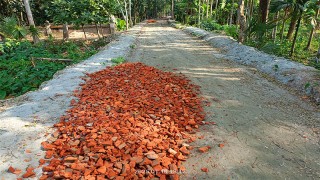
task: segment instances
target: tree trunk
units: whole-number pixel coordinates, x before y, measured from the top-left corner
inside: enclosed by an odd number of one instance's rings
[[[172,0],[171,9],[171,19],[175,20],[173,19],[175,19],[174,14],[174,0]]]
[[[245,40],[246,23],[246,18],[244,12],[244,0],[239,0],[238,6],[239,4],[238,10],[239,14],[238,12],[239,18],[238,18],[239,20],[240,27],[239,31],[238,42],[243,43]]]
[[[206,14],[206,18],[210,17],[209,16],[209,0],[205,0],[207,1]]]
[[[31,26],[35,27],[35,24],[33,18],[32,12],[29,4],[29,0],[23,0],[27,16],[30,28]],[[31,36],[33,37],[33,42],[36,44],[40,42],[40,40],[38,36],[36,35]]]
[[[301,13],[298,19],[297,24],[297,25],[294,37],[292,44],[291,50],[290,53],[290,57],[292,57],[294,53],[295,45],[299,29],[302,17],[302,15]]]
[[[286,18],[288,13],[288,9],[286,7],[285,12],[283,19],[281,31],[280,39],[282,42],[283,39],[285,26]]]
[[[275,42],[276,38],[278,24],[278,21],[276,21],[276,25],[273,29],[272,36],[272,38]],[[279,16],[279,11],[278,11],[275,16],[274,19],[275,20],[277,20]]]
[[[311,43],[313,38],[314,33],[314,29],[316,28],[312,28],[310,33],[307,45],[305,49],[306,50],[310,50]]]
[[[24,21],[24,17],[23,12],[20,12],[20,14],[18,18],[19,22],[19,26],[21,26]]]
[[[293,33],[296,26],[297,22],[299,18],[297,14],[296,13],[292,16],[289,28],[287,35],[287,36],[286,38],[290,40],[291,38],[292,40]],[[297,11],[296,7],[294,11]]]
[[[202,0],[201,3],[202,3],[201,8],[201,20],[200,20],[201,22],[204,18],[204,8],[203,10],[202,6],[205,2],[204,1],[206,0]]]
[[[133,10],[134,20],[133,22],[135,26],[137,23],[137,17],[138,19],[137,14],[137,2],[136,4],[137,0],[134,0],[134,6]]]
[[[215,21],[217,22],[218,6],[219,2],[219,0],[216,0],[215,9]]]
[[[132,5],[131,0],[129,0],[129,9],[128,7],[129,13],[128,12],[129,16],[129,24],[131,28],[133,26],[132,15],[131,17],[132,13],[131,15],[132,11],[131,7]]]
[[[314,32],[315,29],[317,25],[315,23],[311,30],[308,41],[308,43],[305,49],[308,50],[310,50],[311,43],[313,38]],[[315,19],[317,19],[318,18],[319,10],[316,12]]]
[[[232,25],[233,23],[233,17],[234,9],[233,8],[234,0],[232,0],[231,11],[230,12],[229,25]]]
[[[201,11],[200,13],[201,7],[201,0],[199,0],[198,3],[199,3],[198,6],[198,27],[200,27],[201,15]]]
[[[210,17],[212,17],[213,7],[213,1],[215,0],[211,0],[210,7]]]
[[[250,24],[251,16],[251,4],[252,0],[248,0],[247,3],[247,9],[248,7],[246,15],[247,21],[247,28]],[[239,20],[237,17],[237,25],[239,25]]]
[[[63,39],[64,41],[68,41],[69,39],[68,24],[67,22],[63,24]]]
[[[86,40],[87,40],[86,32],[85,31],[83,23],[82,25],[82,29]]]
[[[122,8],[120,3],[119,0],[117,0],[118,4],[120,7],[121,13],[125,21],[127,19],[123,10],[123,8]],[[125,0],[123,1],[126,2]]]
[[[100,30],[102,38],[103,36],[104,38],[104,31],[101,23],[99,23]]]
[[[127,5],[126,0],[124,0],[125,6],[125,16],[126,26],[126,30],[130,29],[129,28],[128,15]]]
[[[250,21],[251,21],[253,13],[254,1],[254,0],[251,1],[250,10]]]
[[[97,23],[95,23],[95,26],[99,40],[101,37],[101,36]]]
[[[259,6],[260,18],[260,22],[264,24],[266,24],[268,17],[270,0],[259,0]]]

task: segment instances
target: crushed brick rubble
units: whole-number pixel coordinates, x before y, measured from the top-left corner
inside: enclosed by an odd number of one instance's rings
[[[43,164],[43,176],[39,179],[114,179],[118,180],[125,179],[179,179],[179,174],[186,170],[180,163],[186,160],[192,147],[187,144],[197,139],[194,134],[204,119],[204,112],[201,104],[202,100],[199,96],[199,87],[192,84],[187,78],[180,74],[174,74],[170,72],[164,72],[153,67],[147,66],[141,63],[126,63],[113,67],[109,67],[104,70],[88,75],[80,90],[75,91],[75,96],[79,99],[71,101],[72,106],[65,115],[60,118],[60,122],[54,125],[57,129],[47,141],[42,143],[42,147],[46,152],[45,161],[43,158],[39,164]]]

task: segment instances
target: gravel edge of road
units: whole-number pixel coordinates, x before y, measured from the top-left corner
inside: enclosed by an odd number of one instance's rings
[[[252,47],[241,44],[232,38],[226,35],[209,32],[199,28],[188,26],[183,26],[174,21],[169,20],[170,25],[176,28],[181,29],[186,32],[206,41],[214,48],[219,48],[223,55],[219,54],[213,54],[214,57],[228,59],[242,64],[251,66],[255,68],[259,71],[267,75],[281,83],[292,88],[303,95],[311,96],[309,97],[319,105],[320,105],[320,71],[312,67],[306,66],[300,63],[294,62],[282,57],[279,57],[262,52]]]

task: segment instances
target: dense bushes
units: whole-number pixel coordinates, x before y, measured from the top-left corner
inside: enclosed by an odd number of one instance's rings
[[[217,23],[213,20],[211,19],[206,19],[208,20],[203,20],[201,23],[201,28],[202,28],[208,31],[221,30],[223,30],[223,26]]]
[[[41,83],[52,78],[53,74],[57,71],[62,69],[69,64],[59,62],[37,61],[33,64],[31,61],[31,57],[56,58],[63,58],[72,59],[74,64],[75,63],[87,58],[97,52],[97,48],[98,48],[107,44],[103,40],[85,43],[81,41],[68,42],[58,41],[44,41],[36,45],[34,45],[28,41],[20,41],[7,39],[5,43],[0,44],[0,99],[20,95],[28,91],[37,89]]]
[[[232,37],[236,39],[237,39],[238,35],[237,26],[235,25],[221,25],[213,20],[211,19],[206,19],[201,22],[201,28],[206,30],[209,31],[221,32],[224,31],[227,35]]]
[[[270,54],[273,54],[278,56],[287,58],[305,65],[312,66],[320,70],[320,63],[316,61],[314,57],[316,56],[317,50],[315,47],[318,45],[316,40],[312,41],[310,49],[306,50],[307,42],[308,44],[309,32],[308,27],[301,27],[299,36],[296,41],[295,52],[293,56],[290,56],[290,49],[292,46],[291,40],[285,39],[281,40],[279,39],[273,40],[270,33],[268,37],[262,37],[259,39],[252,38],[248,39],[244,44],[257,48],[260,50]],[[229,36],[233,37],[234,39],[238,39],[238,29],[236,25],[222,25],[218,23],[211,19],[206,19],[201,22],[201,28],[205,30],[220,33],[224,33]],[[265,30],[262,32],[266,34]],[[253,33],[258,33],[257,31]],[[317,37],[317,35],[314,36]]]

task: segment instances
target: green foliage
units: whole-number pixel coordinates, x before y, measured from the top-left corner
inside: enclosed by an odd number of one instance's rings
[[[39,29],[34,26],[30,26],[29,29],[29,33],[33,36],[35,36],[39,37],[40,33]]]
[[[215,21],[211,19],[208,19],[201,21],[201,25],[200,23],[201,28],[202,28],[208,31],[219,30],[223,30],[223,26],[215,22]]]
[[[286,39],[281,41],[282,40],[275,40],[275,41],[269,38],[263,38],[259,40],[250,39],[244,44],[255,47],[269,54],[273,54],[277,56],[284,57],[303,64],[305,65],[312,66],[318,69],[320,69],[320,63],[318,63],[314,60],[318,49],[314,48],[319,46],[320,41],[313,41],[311,45],[311,49],[309,50],[305,50],[306,45],[308,40],[309,31],[308,31],[307,27],[302,27],[299,37],[298,36],[297,40],[294,57],[289,57],[289,53],[292,43],[291,41]]]
[[[236,25],[223,25],[223,30],[225,31],[226,35],[233,37],[234,39],[238,39],[238,30]]]
[[[131,45],[130,46],[131,49],[135,49],[136,46],[133,44]]]
[[[24,38],[27,34],[27,29],[22,26],[18,25],[18,23],[15,17],[5,17],[0,23],[0,31],[5,37],[9,38],[20,39]]]
[[[72,0],[74,1],[66,0],[53,0],[50,7],[47,12],[47,15],[52,18],[55,23],[65,23],[78,25],[98,23],[108,23],[110,15],[121,12],[120,10],[116,5],[116,0],[89,0],[91,1],[83,0]]]
[[[1,90],[0,91],[0,99],[4,99],[6,96],[6,92]]]
[[[238,33],[237,26],[235,25],[221,25],[213,20],[214,19],[207,19],[202,21],[201,22],[201,28],[202,28],[208,31],[212,31],[219,32],[224,31],[226,34],[227,35],[232,37],[236,39],[238,38]]]
[[[0,11],[0,17],[18,16],[20,15],[21,14],[19,13],[24,11],[23,1],[19,0],[1,0],[0,3],[1,10]]]
[[[266,33],[269,30],[275,27],[277,25],[273,22],[267,23],[260,23],[257,19],[253,19],[250,23],[248,28],[246,32],[247,34],[253,38],[261,39]]]
[[[63,66],[65,65],[51,62],[38,62],[34,68],[29,60],[21,59],[22,60],[12,62],[0,61],[0,69],[1,67],[0,76],[0,82],[2,86],[0,87],[0,91],[5,92],[5,95],[12,96],[19,95],[31,90],[36,90],[40,85],[44,81],[48,80],[52,77],[55,72],[65,67]],[[4,97],[0,98],[3,99]]]
[[[118,58],[111,59],[111,62],[115,63],[116,65],[124,63],[126,61],[124,57],[116,57]]]
[[[43,82],[51,79],[55,72],[64,68],[68,65],[60,62],[42,61],[35,61],[35,65],[30,61],[31,57],[61,58],[73,59],[73,64],[87,58],[96,53],[98,48],[107,44],[104,42],[89,42],[86,44],[81,41],[68,42],[58,41],[44,41],[36,45],[34,45],[28,41],[20,41],[8,39],[4,44],[0,45],[0,50],[2,47],[2,55],[0,55],[0,99],[21,95],[29,91],[36,90],[41,84]]]
[[[310,84],[312,83],[308,82],[306,83],[304,88],[307,89],[312,85]]]
[[[9,53],[13,51],[16,47],[20,45],[20,42],[14,39],[7,38],[5,42],[0,44],[0,50],[1,54],[5,53],[4,54],[5,57],[6,53]]]
[[[117,24],[116,22],[117,28],[117,30],[122,31],[126,29],[126,21],[121,19],[117,19]]]

